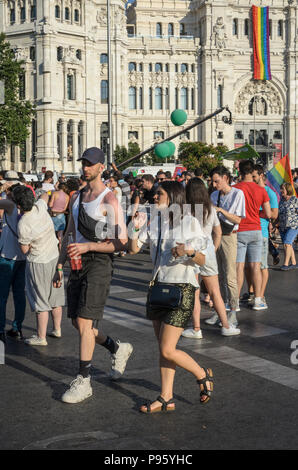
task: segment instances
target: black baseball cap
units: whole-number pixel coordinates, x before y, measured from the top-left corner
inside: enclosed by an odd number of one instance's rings
[[[94,165],[99,163],[104,164],[105,162],[105,157],[104,152],[100,149],[96,147],[92,147],[87,149],[86,149],[82,155],[78,160],[79,161],[84,159],[88,161]]]

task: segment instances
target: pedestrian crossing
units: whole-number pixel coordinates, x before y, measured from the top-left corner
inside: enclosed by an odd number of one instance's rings
[[[181,338],[179,342],[179,346],[191,351],[238,369],[278,384],[285,386],[294,390],[298,390],[298,371],[293,368],[285,366],[263,358],[247,353],[226,345],[219,345],[220,335],[220,329],[215,327],[206,327],[206,331],[218,331],[218,337],[214,340],[209,338],[200,340]],[[146,296],[132,297],[117,299],[121,301],[121,306],[106,306],[104,319],[108,321],[129,329],[147,334],[148,333],[152,335],[152,325],[150,321],[145,318],[145,312]],[[273,327],[257,320],[250,324],[240,325],[242,335],[229,338],[231,344],[235,337],[239,349],[239,340],[242,336],[256,339],[289,333],[288,330]],[[131,289],[126,289],[120,292],[130,295]],[[112,299],[109,299],[109,305]],[[139,311],[135,311],[137,307]]]

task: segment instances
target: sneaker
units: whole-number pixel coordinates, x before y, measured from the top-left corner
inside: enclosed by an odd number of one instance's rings
[[[238,325],[238,321],[236,315],[236,311],[231,311],[227,316],[229,325],[232,326],[234,326],[236,328]]]
[[[286,265],[284,265],[280,267],[280,270],[285,271],[287,271],[291,269],[291,267]]]
[[[235,336],[240,334],[241,332],[241,330],[232,325],[231,324],[229,328],[222,327],[221,330],[221,334],[224,336]]]
[[[227,313],[228,312],[231,310],[231,307],[229,303],[225,303],[225,307]]]
[[[241,296],[240,301],[243,302],[247,302],[250,296],[250,295],[249,291],[248,293],[245,293]]]
[[[215,314],[211,316],[213,317],[208,318],[210,319],[205,320],[205,323],[209,325],[215,325],[219,324],[220,321],[218,316],[216,312]]]
[[[133,346],[129,343],[120,343],[120,341],[117,341],[117,344],[120,346],[115,354],[111,354],[112,364],[109,376],[112,380],[116,380],[120,378],[123,374],[125,370],[127,362],[133,350]]]
[[[201,329],[199,330],[195,330],[191,328],[192,329],[187,329],[183,331],[182,336],[186,338],[198,339],[202,339],[203,337]]]
[[[238,298],[235,311],[238,312],[240,312],[241,308],[240,310],[240,303]]]
[[[255,301],[252,307],[253,310],[258,311],[268,309],[267,303],[262,301],[258,302]]]
[[[22,332],[22,330],[16,330],[12,328],[13,329],[8,330],[6,333],[6,335],[12,338],[17,339],[23,340],[24,338]]]
[[[292,269],[296,269],[297,268],[297,264],[292,265],[294,264],[292,264],[288,267],[292,270]]]
[[[49,336],[57,338],[61,338],[62,334],[61,336],[61,329],[56,329],[58,330],[54,330],[50,333],[49,333],[48,337]]]
[[[43,339],[35,335],[34,334],[31,338],[27,339],[25,339],[25,343],[32,346],[47,346],[48,344],[46,340],[47,339]]]
[[[82,375],[78,375],[75,380],[71,381],[70,387],[63,395],[61,398],[62,402],[66,403],[70,403],[72,404],[81,402],[86,399],[93,395],[92,388],[90,382],[90,376],[85,379]]]

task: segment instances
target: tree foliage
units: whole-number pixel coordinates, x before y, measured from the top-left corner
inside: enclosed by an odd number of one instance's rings
[[[116,166],[128,159],[136,155],[141,152],[139,145],[135,142],[129,142],[128,146],[128,150],[125,146],[121,146],[117,145],[114,151],[114,159]],[[132,163],[129,163],[125,165],[120,169],[122,170],[132,165]]]
[[[20,92],[22,85],[20,78],[23,74],[23,61],[17,61],[9,43],[5,39],[4,33],[0,33],[0,81],[4,83],[4,104],[0,104],[0,143],[19,145],[23,144],[29,135],[29,129],[33,117],[35,113],[34,105],[29,101],[20,98]]]
[[[228,151],[227,147],[223,145],[214,146],[201,142],[182,142],[179,146],[178,151],[178,155],[179,159],[188,170],[192,171],[196,168],[202,168],[205,175],[209,174],[211,170],[221,162],[221,155]]]

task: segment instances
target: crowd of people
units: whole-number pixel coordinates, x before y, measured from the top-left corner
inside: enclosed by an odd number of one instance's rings
[[[202,367],[189,355],[176,347],[180,336],[199,340],[203,338],[201,326],[201,301],[206,303],[215,311],[205,322],[209,325],[220,326],[222,336],[236,336],[241,333],[238,314],[243,304],[257,311],[268,309],[266,290],[269,277],[268,264],[269,250],[275,265],[280,264],[280,255],[276,240],[279,232],[284,248],[284,259],[281,272],[296,269],[295,244],[298,233],[298,200],[291,184],[282,183],[280,203],[274,191],[266,185],[266,174],[263,167],[247,159],[239,163],[239,177],[233,177],[225,166],[217,166],[206,176],[199,167],[194,172],[186,171],[174,178],[170,172],[161,170],[154,176],[149,174],[134,178],[132,173],[124,177],[114,164],[112,169],[106,171],[104,154],[100,149],[93,147],[85,151],[79,160],[82,162],[82,178],[67,178],[62,175],[54,185],[53,172],[46,171],[43,182],[29,183],[13,170],[0,175],[0,216],[2,223],[0,242],[0,341],[6,342],[6,336],[23,340],[29,346],[47,346],[47,330],[50,313],[52,317],[53,327],[50,336],[61,339],[62,307],[67,303],[68,316],[80,334],[78,374],[61,398],[64,403],[78,403],[92,395],[90,371],[95,344],[103,346],[111,355],[110,378],[115,380],[122,376],[134,347],[130,343],[117,341],[103,332],[100,324],[109,292],[113,268],[113,256],[135,255],[148,244],[154,268],[146,305],[147,318],[152,321],[160,352],[161,392],[157,399],[141,407],[140,412],[174,411],[173,390],[176,367],[180,366],[193,374],[199,386],[201,404],[209,401],[213,390],[213,372],[211,368]],[[37,330],[34,336],[24,339],[22,331],[26,306],[26,297],[36,318]],[[10,289],[13,293],[14,319],[10,329],[6,331],[6,307]],[[71,267],[65,295],[63,270],[68,259]],[[293,171],[294,182],[297,186],[298,174]],[[247,292],[240,296],[246,282]]]

